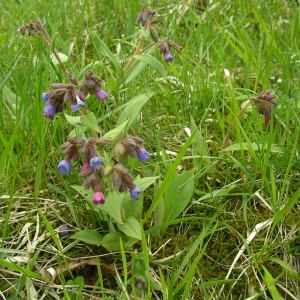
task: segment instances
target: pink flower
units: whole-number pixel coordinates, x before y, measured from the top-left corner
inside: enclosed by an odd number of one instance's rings
[[[93,199],[93,203],[96,205],[100,204],[104,204],[105,202],[105,200],[103,192],[101,190],[97,190],[94,192]]]

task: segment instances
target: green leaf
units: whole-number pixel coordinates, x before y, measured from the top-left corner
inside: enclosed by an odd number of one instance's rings
[[[99,38],[99,36],[91,31],[89,33],[92,38],[92,39],[95,44],[97,49],[100,53],[108,58],[112,64],[113,67],[117,74],[121,74],[122,73],[122,69],[120,64],[117,60],[114,55],[109,49],[105,43]]]
[[[119,229],[125,234],[130,237],[132,237],[140,240],[141,238],[141,226],[140,222],[133,217],[129,217],[126,221],[127,222],[120,225],[119,224]]]
[[[117,140],[121,134],[125,132],[125,126],[127,129],[128,120],[125,121],[117,127],[110,131],[106,133],[103,137],[104,138],[111,138],[113,142],[114,141]]]
[[[263,146],[263,144],[251,143],[238,143],[230,145],[229,146],[222,150],[222,152],[236,151],[245,150],[250,150],[259,151]],[[283,151],[280,147],[273,144],[272,143],[270,151],[274,153],[283,153]]]
[[[167,190],[173,178],[177,173],[177,170],[176,170],[189,146],[190,146],[193,140],[196,133],[196,131],[194,131],[183,146],[182,147],[175,160],[171,166],[170,167],[162,183],[155,194],[155,197],[143,220],[143,224],[146,222],[159,203],[162,199],[164,194]]]
[[[139,60],[138,60],[133,63],[133,65],[127,71],[124,76],[123,81],[120,85],[120,88],[118,89],[123,89],[137,77],[142,73],[148,64]],[[144,55],[148,55],[152,53],[154,51],[155,47],[153,46],[146,51]]]
[[[194,155],[199,155],[201,158],[201,160],[197,159],[193,159],[193,164],[196,170],[200,170],[204,164],[202,163],[207,164],[211,162],[210,157],[209,159],[210,154],[205,139],[204,139],[195,123],[194,119],[191,116],[190,124],[190,128],[193,133],[196,129],[196,132],[195,137],[192,144],[193,154]]]
[[[272,227],[272,231],[274,228],[284,217],[299,200],[300,198],[300,188],[298,188],[298,189],[288,201],[283,208],[276,212],[273,223]]]
[[[174,178],[171,182],[165,194],[163,204],[164,202],[164,214],[163,223],[174,219],[183,211],[190,201],[193,195],[194,187],[195,182],[193,173],[189,171],[185,171],[179,175]]]
[[[83,127],[84,125],[81,120],[81,116],[74,116],[76,117],[68,115],[65,112],[64,115],[68,123],[76,127]]]
[[[58,52],[58,55],[61,61],[62,62],[66,62],[68,60],[68,56],[62,53]],[[54,54],[52,53],[50,56],[50,58],[52,62],[54,65],[58,65],[59,63],[59,62]]]
[[[137,219],[140,219],[143,207],[143,203],[142,199],[138,200],[132,200],[129,193],[126,193],[122,202],[122,207],[126,218],[130,217],[131,216]],[[146,190],[147,188],[155,182],[158,177],[147,177],[143,178],[139,178],[134,180],[134,184],[139,187],[142,191]]]
[[[9,107],[11,112],[14,117],[16,113],[16,103],[17,97],[15,93],[6,85],[5,85],[2,90],[3,95],[4,99],[6,99],[7,102],[6,102]]]
[[[0,261],[0,266],[5,267],[18,273],[21,273],[28,276],[29,277],[37,279],[42,281],[46,281],[48,282],[50,281],[46,279],[35,272],[32,271],[24,267],[18,265],[14,263],[1,260]]]
[[[115,191],[109,191],[105,193],[105,203],[102,205],[98,205],[94,206],[94,210],[99,210],[107,214],[117,222],[122,224],[123,222],[121,214],[121,205],[124,194],[119,194]],[[72,186],[75,190],[81,194],[88,202],[92,203],[93,194],[92,190],[86,190],[81,186]]]
[[[87,229],[86,230],[82,230],[75,233],[74,235],[70,236],[70,238],[76,239],[84,242],[88,244],[97,245],[99,245],[103,239],[103,235],[93,230]]]
[[[95,131],[99,133],[101,133],[101,132],[98,125],[97,120],[93,112],[88,112],[90,113],[80,116],[80,118],[81,122],[85,125],[90,129]]]
[[[275,283],[276,281],[269,272],[263,265],[262,267],[264,270],[264,280],[271,295],[273,300],[281,300],[282,298],[277,289]]]
[[[120,239],[123,240],[125,239],[124,235],[122,233],[118,232],[111,232],[104,236],[104,237],[101,243],[101,246],[105,247],[108,251],[120,251]]]
[[[131,99],[123,110],[121,114],[117,123],[117,124],[121,124],[126,121],[128,120],[128,127],[130,127],[133,122],[139,114],[142,108],[149,100],[154,94],[154,92],[151,92],[147,93],[141,94]]]
[[[300,282],[300,277],[298,273],[287,263],[284,261],[274,257],[271,257],[267,259],[280,265],[284,270],[288,271],[293,278],[295,280],[299,282]]]
[[[160,62],[154,57],[151,55],[145,54],[141,54],[143,55],[134,55],[134,59],[135,58],[146,63],[157,72],[160,76],[165,78],[166,77],[166,73],[164,65]]]
[[[207,194],[203,196],[199,199],[196,201],[202,201],[208,199],[212,199],[218,197],[227,196],[230,192],[230,191],[236,187],[234,184],[227,188],[223,188],[219,190],[216,190],[212,192],[208,193]]]

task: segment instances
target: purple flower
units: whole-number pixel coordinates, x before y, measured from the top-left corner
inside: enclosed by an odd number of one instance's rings
[[[93,199],[93,203],[96,205],[100,204],[104,204],[105,202],[105,200],[103,192],[101,190],[97,190],[94,192]]]
[[[105,100],[108,96],[109,94],[104,91],[100,89],[101,90],[98,90],[96,94],[99,100],[101,101]]]
[[[70,234],[69,233],[69,229],[67,225],[62,225],[64,226],[60,226],[58,229],[59,233],[66,235]]]
[[[46,92],[42,93],[42,98],[44,101],[45,102],[49,102],[49,98]]]
[[[94,168],[93,169],[97,167],[97,166],[101,166],[103,165],[103,161],[97,156],[95,156],[91,158],[90,163],[90,168]]]
[[[164,58],[165,62],[172,62],[173,61],[173,57],[170,52],[166,52],[164,55]]]
[[[139,194],[142,192],[139,187],[135,186],[133,186],[130,190],[130,194],[132,199],[138,200],[139,198]]]
[[[62,174],[67,174],[67,176],[70,172],[71,165],[69,160],[63,160],[59,163],[58,167],[58,171]]]
[[[144,162],[148,160],[150,153],[144,148],[139,148],[137,151],[137,157],[140,162]]]
[[[72,104],[71,106],[71,110],[74,112],[78,112],[79,108],[81,107],[85,107],[85,103],[83,101],[79,100],[77,100],[77,104]]]
[[[53,120],[57,109],[57,106],[53,105],[48,101],[49,102],[45,102],[48,104],[44,107],[44,116]]]

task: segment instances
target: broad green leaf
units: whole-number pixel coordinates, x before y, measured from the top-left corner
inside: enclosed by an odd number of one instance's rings
[[[140,222],[133,217],[129,217],[126,221],[127,222],[120,225],[119,224],[119,229],[125,234],[130,237],[132,237],[140,240],[141,238],[141,226]]]
[[[197,159],[193,159],[193,164],[196,169],[196,170],[200,170],[203,166],[203,164],[207,164],[211,162],[210,157],[209,159],[210,154],[205,140],[201,134],[198,128],[195,123],[194,119],[191,116],[190,124],[190,128],[193,133],[196,129],[196,132],[195,137],[192,144],[193,154],[194,155],[200,155],[201,159],[200,161],[197,157]]]
[[[109,233],[103,237],[103,239],[101,243],[101,246],[105,247],[108,251],[120,251],[120,239],[124,240],[125,238],[125,237],[122,233],[118,232],[111,232]]]
[[[157,72],[160,76],[165,78],[166,77],[166,73],[164,65],[160,62],[154,57],[150,55],[146,54],[141,54],[143,55],[135,55],[134,58],[135,58],[146,63]]]
[[[121,124],[128,120],[128,127],[130,127],[133,122],[139,114],[142,108],[149,100],[154,94],[154,92],[151,92],[147,93],[141,94],[131,99],[121,113],[118,121],[117,124]]]
[[[127,127],[128,121],[127,119],[126,121],[125,121],[117,127],[111,130],[104,135],[103,138],[111,138],[113,142],[114,141],[117,140],[121,134],[125,132]]]
[[[170,167],[162,183],[156,192],[155,195],[154,199],[143,220],[143,224],[146,222],[159,203],[162,199],[164,194],[168,189],[169,185],[173,178],[177,173],[177,168],[181,161],[184,156],[185,153],[192,142],[196,133],[196,131],[194,131],[182,147],[173,163]]]
[[[171,182],[165,194],[163,204],[164,202],[164,215],[163,222],[175,219],[185,208],[191,200],[193,194],[195,182],[193,173],[189,171],[185,171],[179,175],[174,178]]]
[[[262,144],[252,143],[238,143],[230,145],[229,146],[222,150],[222,152],[236,151],[245,150],[250,150],[259,151],[263,146]],[[274,153],[283,153],[283,151],[279,146],[272,144],[271,147],[270,151]]]
[[[67,115],[65,112],[64,115],[68,123],[76,127],[83,127],[84,125],[81,120],[81,116],[73,116]]]
[[[283,299],[279,293],[276,287],[275,283],[276,281],[268,270],[263,266],[262,267],[264,271],[264,280],[271,295],[273,300],[281,300]]]
[[[122,207],[126,218],[130,217],[131,216],[137,219],[140,219],[143,207],[143,203],[142,199],[136,200],[131,199],[129,193],[130,192],[126,193],[122,202]],[[148,177],[144,178],[139,178],[134,180],[134,184],[139,187],[142,191],[145,191],[149,186],[153,184],[158,177]],[[139,197],[142,198],[142,196]]]
[[[119,62],[117,60],[114,55],[109,49],[105,43],[99,38],[99,36],[91,31],[90,32],[89,31],[90,35],[91,36],[93,41],[95,44],[96,48],[100,53],[108,58],[112,64],[113,67],[117,74],[121,74],[122,72],[121,66]]]
[[[86,230],[82,230],[75,233],[74,235],[70,236],[70,238],[76,239],[84,242],[88,244],[97,245],[99,245],[103,238],[103,235],[93,230],[87,229]]]
[[[122,224],[123,222],[121,214],[121,205],[124,194],[119,194],[115,191],[109,191],[105,193],[105,203],[102,205],[98,205],[94,206],[96,210],[99,210],[109,215],[115,222],[120,223]],[[81,194],[88,202],[92,203],[93,194],[92,190],[86,190],[81,186],[72,186],[75,190]]]
[[[96,132],[101,133],[101,132],[98,125],[97,120],[93,112],[88,112],[90,113],[80,116],[80,118],[81,122],[85,125],[90,129],[96,131]]]

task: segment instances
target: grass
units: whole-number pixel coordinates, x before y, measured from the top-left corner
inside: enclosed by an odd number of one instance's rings
[[[300,196],[299,161],[299,55],[300,13],[298,1],[257,0],[243,1],[151,1],[140,5],[135,1],[105,1],[95,4],[88,1],[64,1],[53,6],[49,1],[24,0],[1,3],[2,17],[0,21],[1,72],[0,131],[0,220],[1,264],[0,279],[0,299],[275,299],[299,299],[299,202]],[[56,169],[63,156],[60,146],[75,127],[61,112],[52,120],[43,117],[41,94],[49,89],[49,83],[67,82],[62,70],[50,60],[51,50],[36,36],[21,36],[16,29],[36,18],[41,18],[54,42],[52,46],[69,57],[64,66],[79,78],[90,68],[103,79],[103,89],[111,95],[101,104],[93,95],[87,101],[89,110],[93,112],[99,125],[108,135],[126,119],[141,138],[152,157],[143,165],[130,158],[126,165],[144,191],[139,201],[130,200],[129,195],[112,192],[106,176],[106,202],[104,206],[94,206],[90,200],[92,192],[81,189],[83,180],[77,176],[80,165],[75,163],[69,176],[61,175]],[[137,59],[127,73],[121,74],[141,39],[141,27],[135,24],[138,13],[150,7],[158,12],[152,23],[160,36],[183,46],[183,51],[171,50],[175,61],[166,64],[156,47],[149,48],[151,59],[148,65]],[[272,117],[267,127],[263,118],[252,104],[239,116],[244,104],[264,91],[272,91],[279,105],[272,109]],[[101,157],[109,164],[113,146],[101,151]],[[60,234],[58,230],[64,224],[69,226],[70,235]],[[153,41],[146,35],[143,48]],[[125,124],[122,134],[132,134]],[[68,107],[65,114],[75,116]]]

